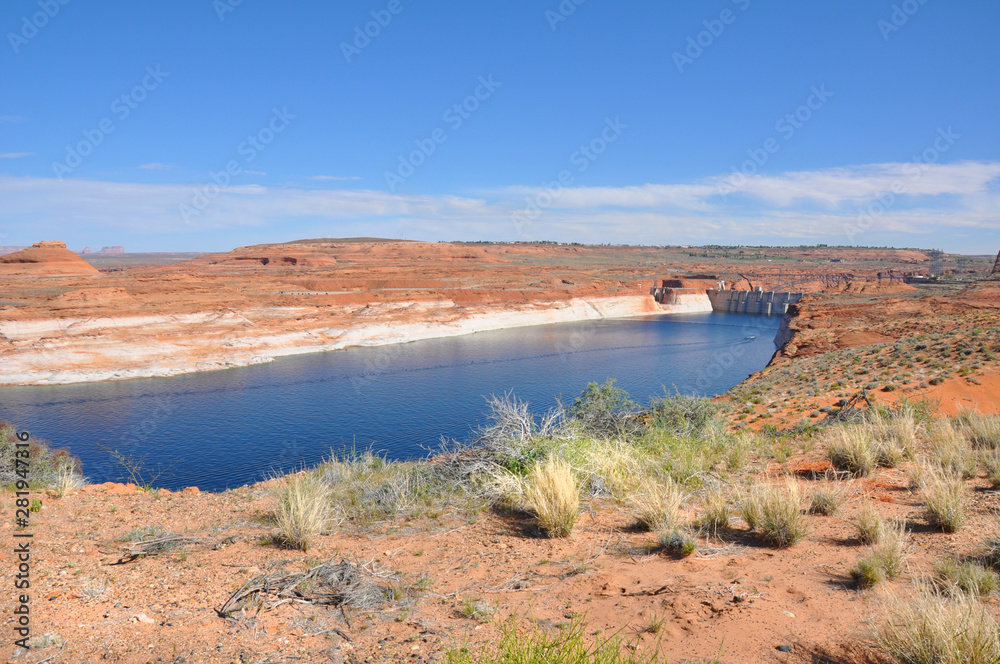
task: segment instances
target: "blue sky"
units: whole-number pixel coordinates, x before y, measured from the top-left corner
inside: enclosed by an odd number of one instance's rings
[[[76,249],[120,244],[133,251],[203,251],[310,237],[373,236],[430,240],[545,240],[647,244],[848,244],[928,247],[966,253],[995,253],[1000,242],[1000,4],[983,0],[844,0],[833,2],[714,0],[699,2],[511,0],[503,3],[434,3],[417,0],[379,0],[353,3],[184,0],[169,3],[65,0],[8,0],[0,10],[0,244],[19,245],[60,238]]]

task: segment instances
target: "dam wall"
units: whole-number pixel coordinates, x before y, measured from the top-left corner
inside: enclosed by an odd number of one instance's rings
[[[722,290],[709,289],[706,294],[711,302],[713,311],[723,313],[741,313],[763,315],[783,315],[787,313],[789,306],[798,302],[804,293],[764,291]]]
[[[708,313],[713,311],[713,307],[706,290],[691,288],[654,288],[652,294],[665,313]]]

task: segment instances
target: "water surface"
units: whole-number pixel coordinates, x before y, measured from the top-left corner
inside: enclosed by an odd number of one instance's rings
[[[484,416],[486,396],[512,392],[538,412],[572,400],[591,382],[614,378],[641,403],[665,391],[714,395],[725,391],[765,366],[776,348],[773,340],[780,318],[725,314],[692,314],[536,326],[395,345],[286,357],[264,365],[169,378],[77,385],[0,388],[0,417],[79,456],[89,482],[123,481],[123,469],[107,451],[112,449],[145,461],[146,467],[167,469],[155,484],[172,489],[193,485],[211,491],[258,481],[270,473],[315,464],[333,450],[374,448],[397,460],[424,456],[444,439],[465,440]]]

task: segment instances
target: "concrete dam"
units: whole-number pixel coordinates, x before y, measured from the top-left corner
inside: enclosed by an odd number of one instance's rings
[[[800,293],[765,291],[708,290],[707,294],[712,306],[713,311],[727,313],[742,313],[764,315],[782,315],[786,314],[790,305],[798,302],[804,294]]]
[[[702,312],[739,313],[762,315],[783,315],[787,313],[789,306],[798,302],[804,293],[782,292],[755,290],[726,290],[724,282],[704,280],[685,280],[673,279],[662,281],[660,286],[653,286],[649,292],[663,308],[673,313]]]

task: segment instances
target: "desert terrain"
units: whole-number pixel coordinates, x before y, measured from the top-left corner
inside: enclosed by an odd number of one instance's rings
[[[674,275],[710,275],[726,280],[730,288],[808,292],[849,288],[877,290],[903,286],[902,278],[932,271],[958,279],[986,273],[990,261],[923,251],[807,247],[802,249],[605,247],[547,244],[424,243],[360,238],[353,240],[313,240],[250,247],[173,262],[155,254],[93,257],[96,268],[54,240],[0,258],[0,384],[54,384],[175,375],[262,363],[283,355],[407,341],[522,325],[692,310],[683,303],[664,309],[648,296],[654,281]]]
[[[623,415],[628,430],[588,429],[586,415],[571,416],[566,429],[529,435],[517,444],[568,463],[582,501],[567,537],[552,536],[530,494],[535,472],[509,456],[477,457],[470,452],[422,464],[384,464],[370,458],[333,462],[301,476],[319,481],[331,510],[307,542],[290,538],[280,519],[295,477],[214,494],[112,484],[83,486],[56,481],[35,491],[31,649],[9,649],[9,662],[298,662],[487,661],[506,641],[612,640],[631,661],[844,662],[896,661],[876,635],[921,580],[941,587],[940,606],[956,605],[968,622],[1000,611],[989,537],[998,531],[996,489],[1000,484],[1000,282],[990,277],[993,261],[912,250],[655,248],[318,241],[241,249],[165,265],[136,265],[94,273],[75,263],[78,274],[7,273],[3,278],[4,372],[22,382],[116,379],[148,374],[156,363],[175,373],[220,368],[276,353],[400,339],[359,330],[455,328],[470,318],[587,306],[603,315],[631,315],[656,310],[647,292],[654,279],[708,274],[732,284],[805,291],[781,332],[783,345],[768,367],[714,401],[693,400]],[[796,527],[779,537],[749,508],[759,487],[772,487],[791,502],[783,517]],[[356,574],[351,595],[333,595],[318,574],[335,568]],[[975,600],[953,600],[958,568],[980,575]],[[943,519],[937,502],[946,484],[962,519]],[[893,544],[896,568],[860,565]],[[867,543],[861,525],[875,508],[882,539]],[[0,584],[11,586],[15,554],[0,553]],[[929,274],[932,265],[950,278],[909,286],[901,277]],[[852,436],[870,463],[853,466],[843,441]],[[867,398],[849,419],[841,407],[861,394]],[[7,519],[2,527],[10,541],[16,527]],[[14,495],[7,492],[4,507],[13,514]],[[5,631],[15,625],[5,608]]]

